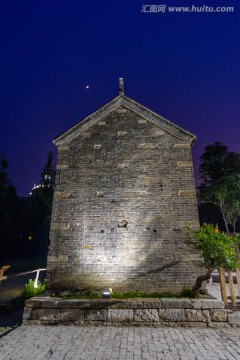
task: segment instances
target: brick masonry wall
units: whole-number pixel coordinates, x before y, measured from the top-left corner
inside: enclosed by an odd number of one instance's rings
[[[198,226],[198,216],[192,163],[190,142],[182,141],[123,106],[118,108],[70,141],[65,145],[59,146],[55,191],[52,214],[51,235],[51,242],[48,259],[47,285],[48,289],[107,289],[111,287],[115,290],[142,290],[147,292],[171,290],[178,291],[191,285],[200,271],[198,255],[185,244],[187,225]]]

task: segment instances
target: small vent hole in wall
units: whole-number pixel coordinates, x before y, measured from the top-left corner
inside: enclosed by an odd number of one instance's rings
[[[104,193],[102,192],[97,192],[97,197],[104,197]]]
[[[101,233],[104,233],[104,230],[101,230]]]
[[[155,229],[152,231],[155,233],[158,231]]]
[[[118,223],[118,227],[121,228],[127,228],[128,222],[125,220],[120,220]]]

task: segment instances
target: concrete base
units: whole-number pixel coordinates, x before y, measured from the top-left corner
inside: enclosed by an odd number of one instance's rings
[[[47,324],[51,325],[56,324],[69,324],[82,325],[87,324],[100,325],[133,325],[137,326],[144,325],[179,327],[215,328],[234,326],[240,326],[238,313],[230,311],[225,309],[223,302],[213,299],[132,299],[121,300],[115,299],[96,299],[92,300],[74,299],[68,300],[60,298],[37,296],[26,301],[23,318],[23,324]],[[237,318],[237,321],[233,320]]]

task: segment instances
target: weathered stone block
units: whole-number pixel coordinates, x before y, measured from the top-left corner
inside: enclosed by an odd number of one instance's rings
[[[134,321],[145,322],[159,322],[159,318],[158,311],[157,309],[138,309],[134,311]]]
[[[218,329],[223,329],[221,328],[227,329],[231,328],[231,325],[227,322],[210,322],[209,324],[208,322],[208,326],[209,328]]]
[[[223,302],[218,300],[210,299],[192,299],[193,308],[196,309],[224,309],[224,307],[225,307]]]
[[[68,169],[68,165],[64,164],[60,165],[57,165],[56,168],[60,170],[67,169]]]
[[[41,308],[58,308],[59,306],[59,302],[63,299],[59,298],[49,298],[51,297],[44,299],[41,300]]]
[[[78,308],[81,309],[89,309],[90,307],[90,301],[83,300],[79,300],[78,303]]]
[[[177,322],[177,327],[191,328],[195,329],[199,329],[206,328],[208,327],[208,323],[198,322]]]
[[[41,299],[36,297],[32,297],[34,298],[31,298],[25,301],[25,306],[28,308],[40,308],[41,306]]]
[[[66,191],[60,192],[61,191],[58,191],[54,192],[54,198],[59,199],[68,199],[70,195],[70,192]]]
[[[149,143],[141,143],[143,144],[139,144],[138,143],[137,148],[142,149],[152,149],[153,148],[153,144]]]
[[[78,306],[79,300],[75,299],[71,299],[73,300],[63,300],[59,302],[59,308],[78,308]]]
[[[212,321],[222,322],[227,320],[227,311],[224,309],[211,309],[210,311],[209,309],[210,316]]]
[[[113,322],[128,322],[133,320],[133,310],[129,309],[108,309],[108,321]]]
[[[118,131],[118,137],[123,137],[127,136],[127,132],[125,131]]]
[[[159,313],[160,320],[165,321],[178,322],[185,321],[186,319],[185,314],[183,309],[161,309],[160,308]]]
[[[179,190],[179,196],[187,197],[196,196],[196,191],[194,190]]]
[[[123,308],[126,308],[127,304],[127,302],[123,302],[122,300],[109,299],[105,298],[107,299],[94,299],[90,301],[90,308],[93,309],[98,309],[115,308],[122,308],[121,306],[122,303],[124,307]]]
[[[150,299],[138,299],[140,300],[135,299],[132,301],[133,305],[132,304],[133,308],[138,309],[160,309],[161,307],[161,301],[162,300],[153,298],[154,299],[148,298]]]
[[[236,326],[240,326],[240,313],[238,312],[232,312],[234,313],[229,313],[228,316],[228,321],[230,325]]]
[[[178,167],[192,167],[193,165],[191,161],[178,161],[177,164]]]
[[[187,148],[191,147],[191,143],[177,143],[179,144],[175,144],[174,147],[177,148]]]
[[[37,309],[32,312],[32,320],[49,321],[59,321],[60,319],[60,309]]]
[[[189,309],[193,308],[193,305],[190,299],[168,299],[166,298],[161,300],[162,308],[167,309],[167,308],[176,309],[189,308]]]
[[[198,310],[186,309],[185,312],[186,320],[192,322],[210,322],[211,320],[208,310]]]
[[[25,306],[23,314],[23,320],[30,320],[32,316],[32,314],[33,308],[26,308]]]
[[[107,315],[108,317],[107,310],[101,309],[97,310],[97,309],[95,310],[85,310],[84,316],[86,321],[107,321]]]
[[[68,151],[69,150],[69,146],[65,146],[67,145],[63,146],[59,146],[59,151]]]
[[[76,309],[61,309],[61,313],[60,318],[61,321],[75,321],[73,322],[83,321],[84,319],[84,310]]]

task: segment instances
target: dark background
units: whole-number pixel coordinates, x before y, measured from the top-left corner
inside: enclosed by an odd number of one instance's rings
[[[195,170],[198,166],[198,159],[205,146],[219,140],[232,150],[240,152],[239,131],[240,90],[239,31],[240,2],[232,0],[161,0],[152,4],[172,6],[234,6],[236,11],[229,13],[146,13],[142,12],[142,5],[153,3],[136,0],[69,1],[53,0],[0,0],[0,79],[1,85],[0,102],[0,153],[6,157],[9,163],[9,172],[20,196],[26,196],[38,181],[49,151],[55,151],[52,143],[52,139],[113,98],[118,95],[118,77],[124,77],[125,94],[185,129],[197,135],[197,141],[193,149]]]

